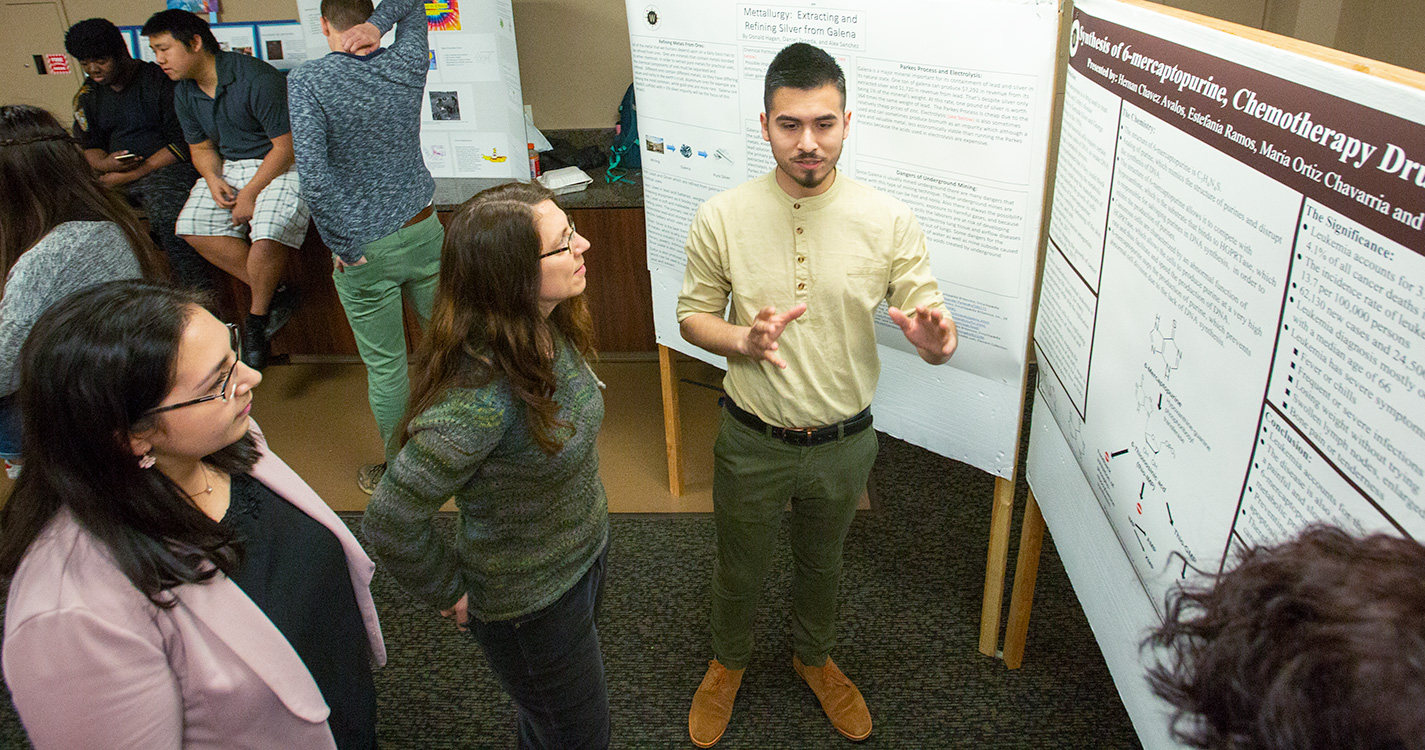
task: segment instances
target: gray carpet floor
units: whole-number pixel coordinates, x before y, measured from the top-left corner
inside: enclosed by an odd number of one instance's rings
[[[881,451],[872,478],[872,509],[859,513],[847,540],[837,662],[866,695],[876,728],[861,748],[1135,748],[1140,747],[1054,548],[1046,538],[1025,665],[1015,672],[976,651],[993,478],[980,472],[881,434]],[[714,549],[711,516],[617,516],[613,517],[608,579],[600,622],[616,748],[691,748],[686,727],[688,704],[710,657],[707,593]],[[476,643],[434,612],[416,604],[379,571],[373,586],[389,651],[389,664],[376,674],[380,708],[379,737],[383,748],[514,748],[514,709],[489,673]],[[756,653],[739,694],[730,726],[718,748],[770,750],[853,747],[832,729],[811,692],[792,671],[787,607],[790,559],[784,529],[775,573],[767,581],[755,629]],[[28,745],[6,694],[0,705],[0,747],[20,748]],[[359,527],[359,515],[345,520]]]

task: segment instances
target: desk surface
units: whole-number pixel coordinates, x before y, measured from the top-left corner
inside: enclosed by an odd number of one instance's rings
[[[606,182],[603,168],[596,171],[585,171],[594,180],[585,190],[558,196],[557,200],[565,209],[602,208],[643,208],[642,174],[640,170],[628,170],[626,176],[617,183]],[[433,202],[438,212],[453,211],[462,203],[480,191],[511,181],[506,179],[490,178],[437,178]]]

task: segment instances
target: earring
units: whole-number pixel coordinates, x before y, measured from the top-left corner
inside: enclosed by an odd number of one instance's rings
[[[147,469],[152,468],[155,464],[155,459],[146,452],[138,461],[138,465],[143,469]]]

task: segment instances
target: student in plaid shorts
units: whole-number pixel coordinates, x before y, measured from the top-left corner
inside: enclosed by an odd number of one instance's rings
[[[195,184],[177,220],[176,232],[215,265],[247,284],[251,291],[251,308],[243,328],[242,357],[246,365],[260,370],[267,364],[270,338],[289,320],[297,302],[295,290],[280,284],[290,251],[303,243],[309,216],[307,206],[301,199],[290,130],[285,79],[275,68],[251,56],[220,50],[207,22],[190,12],[176,9],[155,13],[142,28],[161,68],[175,82],[174,105],[192,154],[192,163],[203,179]]]

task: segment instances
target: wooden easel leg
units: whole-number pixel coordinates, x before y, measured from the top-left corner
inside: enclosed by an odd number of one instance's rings
[[[1013,512],[1014,480],[996,477],[982,608],[979,651],[986,656],[996,657],[1011,521]]]
[[[659,344],[660,379],[661,383],[670,494],[674,497],[680,497],[684,491],[683,468],[681,453],[681,432],[678,396],[678,382],[672,349]]]
[[[1031,490],[1027,498],[1006,630],[1003,656],[1006,668],[1015,669],[1020,667],[1023,660],[1032,605],[1046,522]]]

